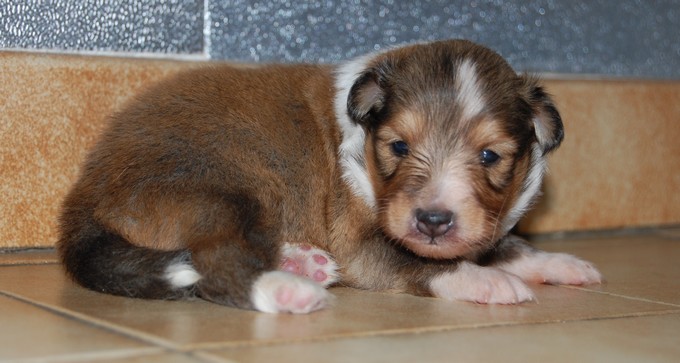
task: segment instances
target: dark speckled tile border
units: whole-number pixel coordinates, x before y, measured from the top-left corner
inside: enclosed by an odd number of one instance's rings
[[[255,61],[311,61],[334,62],[395,44],[433,39],[464,38],[488,45],[503,55],[520,71],[531,71],[664,78],[677,78],[680,74],[680,39],[676,35],[680,26],[680,2],[675,0],[650,2],[596,0],[592,1],[546,0],[516,1],[425,1],[399,2],[390,0],[365,2],[329,1],[318,0],[302,3],[289,3],[266,1],[211,2],[211,53],[213,57]]]
[[[128,0],[109,2],[59,0],[41,1],[9,0],[9,5],[0,5],[0,48],[58,49],[67,50],[139,52],[153,52],[173,54],[183,54],[200,53],[204,51],[203,18],[204,2],[200,1]]]
[[[9,5],[0,6],[0,48],[153,56],[158,57],[195,57],[251,62],[335,62],[381,48],[409,42],[451,38],[465,38],[488,45],[506,57],[512,65],[521,71],[660,79],[680,79],[680,0],[641,1],[635,0],[610,1],[532,0],[519,2],[508,0],[359,1],[319,0],[300,2],[268,0],[255,2],[247,0],[225,1],[213,0],[171,1],[151,0],[147,1],[119,0],[114,7],[107,2],[76,2],[68,0],[35,1],[9,0]]]

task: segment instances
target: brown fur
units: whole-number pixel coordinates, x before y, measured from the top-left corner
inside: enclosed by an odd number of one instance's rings
[[[522,98],[533,86],[514,73],[498,56],[483,48],[456,44],[458,60],[442,62],[443,58],[450,57],[452,44],[439,43],[430,47],[406,47],[377,58],[372,65],[375,70],[358,83],[354,108],[365,113],[353,116],[374,128],[375,137],[368,141],[368,155],[376,155],[375,161],[369,161],[381,213],[381,226],[392,236],[399,236],[411,250],[429,257],[450,258],[488,248],[501,236],[493,236],[494,230],[520,192],[528,170],[529,146],[535,138],[532,127],[526,121],[533,117],[529,97]],[[449,234],[449,241],[441,242],[434,250],[427,245],[426,236],[405,231],[406,222],[416,205],[427,202],[433,192],[428,190],[428,182],[439,176],[432,173],[455,169],[473,190],[459,206],[469,233],[459,236],[455,233]],[[478,81],[485,97],[490,101],[482,119],[463,119],[454,102],[458,79],[441,75],[455,74],[455,67],[464,59],[474,59],[482,78]],[[485,169],[477,163],[479,150],[493,146],[496,152],[503,154],[500,165]],[[402,161],[390,153],[390,143],[396,140],[404,140],[411,146],[413,157]],[[382,97],[376,90],[381,82],[385,84]],[[371,121],[370,111],[380,116]]]
[[[200,296],[219,303],[250,308],[249,287],[260,274],[277,268],[279,246],[285,242],[308,242],[331,252],[341,268],[342,283],[352,287],[429,295],[428,280],[444,271],[454,271],[459,258],[474,256],[489,251],[502,236],[496,228],[522,190],[529,167],[531,146],[537,139],[530,121],[536,114],[547,119],[541,133],[546,152],[559,144],[561,125],[553,126],[550,100],[535,90],[536,84],[518,76],[496,54],[467,42],[441,42],[425,46],[407,47],[376,56],[356,82],[348,100],[348,114],[367,130],[364,161],[378,200],[377,213],[351,191],[343,179],[337,151],[343,138],[332,107],[336,91],[331,67],[297,65],[239,69],[222,64],[188,72],[161,83],[135,99],[125,109],[111,118],[111,125],[89,157],[79,179],[64,203],[60,252],[69,272],[84,286],[111,293],[145,297],[177,297],[160,293],[148,293],[105,280],[93,261],[89,266],[82,257],[100,252],[108,239],[120,242],[119,251],[165,251],[176,253],[167,259],[186,256],[203,277],[194,288]],[[428,182],[453,169],[467,182],[470,192],[462,197],[455,220],[460,228],[439,238],[434,246],[427,235],[414,235],[405,222],[416,207],[427,208],[437,192]],[[463,120],[455,103],[456,67],[464,58],[474,59],[487,102],[482,117]],[[491,147],[503,157],[497,166],[479,166],[479,150]],[[405,140],[411,148],[410,158],[400,158],[391,151],[391,142]],[[133,275],[140,267],[134,265],[124,272]],[[96,261],[113,259],[106,254]]]

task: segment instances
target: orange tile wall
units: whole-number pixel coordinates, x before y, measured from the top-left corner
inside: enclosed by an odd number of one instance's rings
[[[546,82],[549,90],[554,95],[565,122],[566,138],[563,146],[552,155],[550,161],[551,170],[546,182],[544,198],[521,224],[522,231],[532,233],[659,225],[680,224],[680,82],[551,80]],[[105,123],[106,117],[144,86],[179,70],[201,64],[187,62],[0,52],[0,247],[50,247],[56,242],[56,221],[60,201],[77,175],[79,165]]]
[[[547,87],[554,96],[565,123],[565,139],[561,147],[550,158],[550,170],[544,186],[544,196],[537,206],[520,224],[522,230],[532,233],[668,225],[680,224],[680,82],[568,80],[545,81]]]
[[[61,200],[76,177],[79,165],[105,123],[106,116],[121,105],[143,86],[185,66],[183,63],[163,61],[135,60],[0,52],[0,137],[0,238],[0,247],[51,247],[56,241],[56,220]]]

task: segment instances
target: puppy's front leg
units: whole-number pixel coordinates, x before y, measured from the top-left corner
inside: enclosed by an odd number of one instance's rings
[[[515,304],[536,299],[533,292],[519,277],[494,267],[480,266],[468,261],[461,261],[455,270],[442,273],[434,277],[429,283],[429,288],[434,296],[450,300],[468,301],[485,304]]]
[[[439,274],[430,280],[430,288],[433,295],[448,299],[486,303],[513,304],[536,299],[526,283],[538,283],[560,285],[583,285],[601,283],[602,277],[599,271],[590,263],[565,253],[550,253],[533,248],[522,239],[513,235],[508,235],[499,242],[496,247],[477,260],[478,264],[462,260],[455,270]]]
[[[568,254],[562,253],[551,253],[539,250],[530,246],[522,239],[513,235],[508,235],[501,240],[495,249],[489,252],[489,255],[485,256],[488,265],[492,266],[515,275],[527,282],[560,285],[579,285],[596,284],[602,282],[602,276],[593,264]]]
[[[349,286],[372,290],[402,292],[424,296],[433,296],[449,300],[455,300],[494,304],[514,304],[535,299],[533,293],[519,277],[494,267],[482,266],[466,260],[438,260],[421,258],[406,250],[396,246],[386,247],[382,238],[364,241],[361,252],[344,261],[340,261],[340,265],[345,267],[343,282]]]

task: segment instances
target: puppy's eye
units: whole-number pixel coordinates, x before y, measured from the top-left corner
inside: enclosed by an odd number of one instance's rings
[[[404,157],[408,155],[409,153],[409,147],[407,143],[403,141],[396,141],[391,144],[391,146],[392,150],[395,155],[399,157]]]
[[[500,160],[500,156],[496,153],[488,149],[484,149],[480,154],[480,158],[482,165],[486,166],[490,166],[496,163]]]

